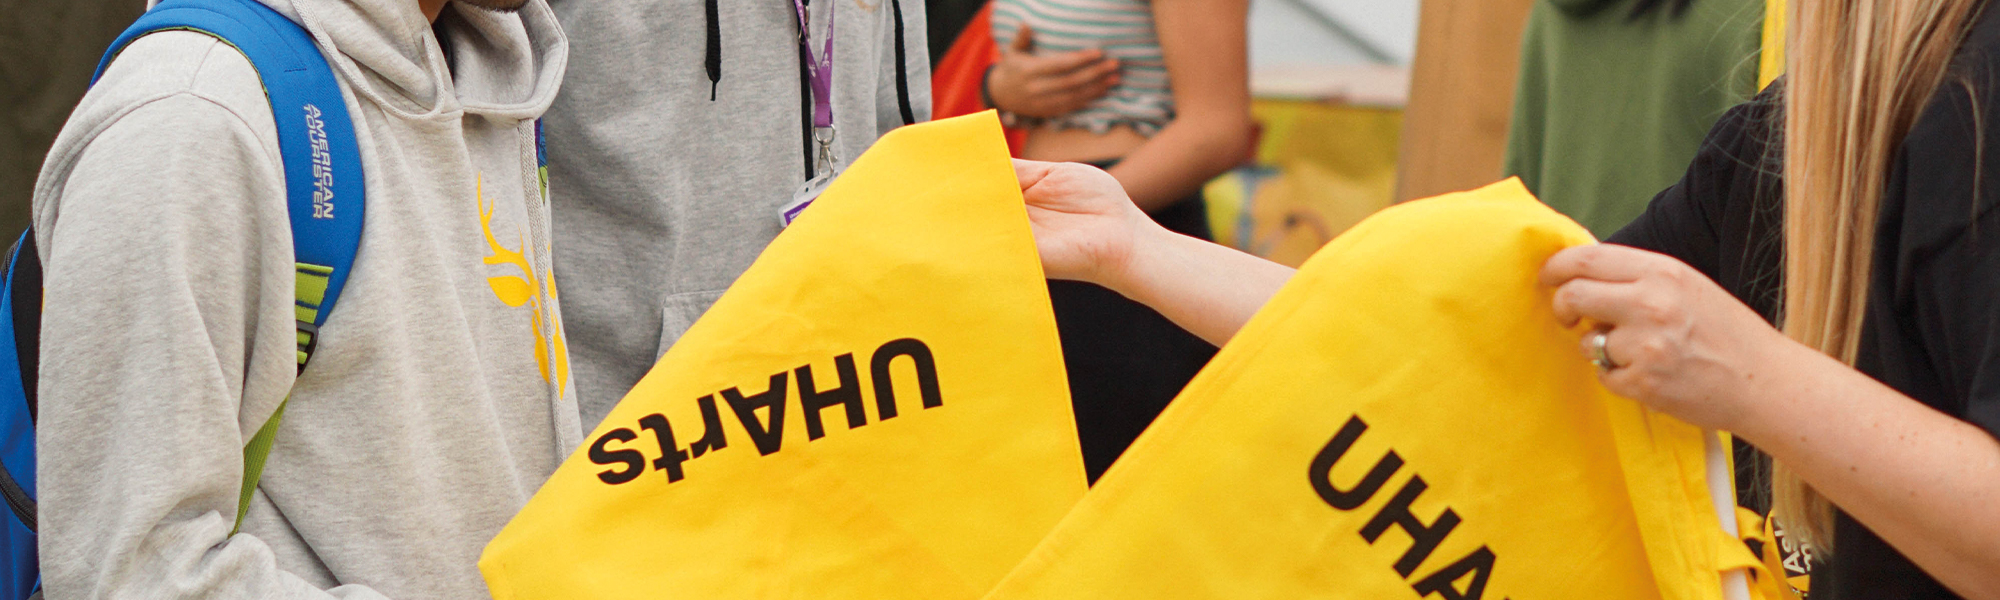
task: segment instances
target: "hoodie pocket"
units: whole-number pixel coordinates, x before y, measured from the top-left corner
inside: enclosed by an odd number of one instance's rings
[[[661,334],[656,356],[663,356],[671,347],[700,317],[722,294],[724,290],[693,292],[672,295],[667,298],[662,309]]]

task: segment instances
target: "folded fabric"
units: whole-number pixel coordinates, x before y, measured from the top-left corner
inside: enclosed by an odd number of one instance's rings
[[[794,222],[658,363],[486,549],[479,563],[495,598],[975,599],[991,588],[1067,511],[1086,489],[1057,335],[1035,245],[998,121],[990,112],[902,128],[883,137]]]
[[[1392,207],[1365,221],[1321,250],[1238,334],[1041,545],[990,595],[987,600],[1216,598],[1671,599],[1722,598],[1719,571],[1752,566],[1755,557],[1719,524],[1705,477],[1704,431],[1607,393],[1577,350],[1579,335],[1558,325],[1536,273],[1553,252],[1593,241],[1587,231],[1537,202],[1516,180],[1481,189]]]

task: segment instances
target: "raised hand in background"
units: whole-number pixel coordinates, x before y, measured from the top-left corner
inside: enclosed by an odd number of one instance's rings
[[[994,107],[1022,116],[1042,118],[1054,117],[1080,110],[1104,95],[1119,82],[1119,65],[1116,59],[1106,57],[1098,48],[1040,55],[1034,51],[1034,32],[1023,24],[1012,44],[1001,50],[1001,57],[988,74],[985,82],[987,97]]]

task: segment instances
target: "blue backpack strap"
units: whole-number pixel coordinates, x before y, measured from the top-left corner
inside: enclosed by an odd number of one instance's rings
[[[546,139],[544,131],[544,119],[537,118],[533,125],[536,151],[537,175],[542,199],[546,202],[549,198],[549,164],[546,149]]]
[[[5,279],[0,281],[0,397],[7,400],[0,404],[0,498],[31,533],[36,529],[34,432],[33,427],[37,414],[36,398],[40,309],[42,291],[39,254],[35,244],[34,232],[31,228],[5,253]]]
[[[29,598],[39,588],[38,555],[36,544],[37,508],[33,495],[35,487],[34,430],[38,328],[41,299],[40,263],[35,247],[34,232],[30,229],[5,256],[5,279],[0,281],[0,401],[0,459],[0,496],[14,517],[0,524],[0,598]]]
[[[29,229],[5,256],[5,280],[0,282],[0,396],[9,400],[0,406],[0,498],[30,532],[36,530],[36,506],[33,497],[35,479],[34,431],[38,361],[39,316],[42,290],[39,258],[33,231]]]
[[[303,371],[317,345],[319,330],[325,323],[350,274],[360,238],[364,209],[364,185],[357,138],[335,74],[305,29],[255,0],[165,0],[150,10],[114,41],[92,78],[93,84],[122,49],[142,35],[165,30],[191,30],[213,36],[241,51],[259,73],[273,113],[284,170],[296,268],[297,367]],[[244,476],[236,522],[239,528],[260,477],[289,396],[245,447]]]

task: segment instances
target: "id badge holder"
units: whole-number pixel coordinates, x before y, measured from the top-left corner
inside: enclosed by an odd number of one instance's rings
[[[807,181],[795,191],[792,199],[780,211],[781,227],[787,227],[828,188],[839,175],[838,162],[833,150],[832,144],[834,137],[832,127],[815,128],[814,136],[819,148],[816,171],[818,175]]]
[[[821,195],[838,175],[829,170],[822,172],[817,176],[806,182],[795,191],[792,200],[783,207],[780,214],[781,226],[788,227],[815,200]]]

